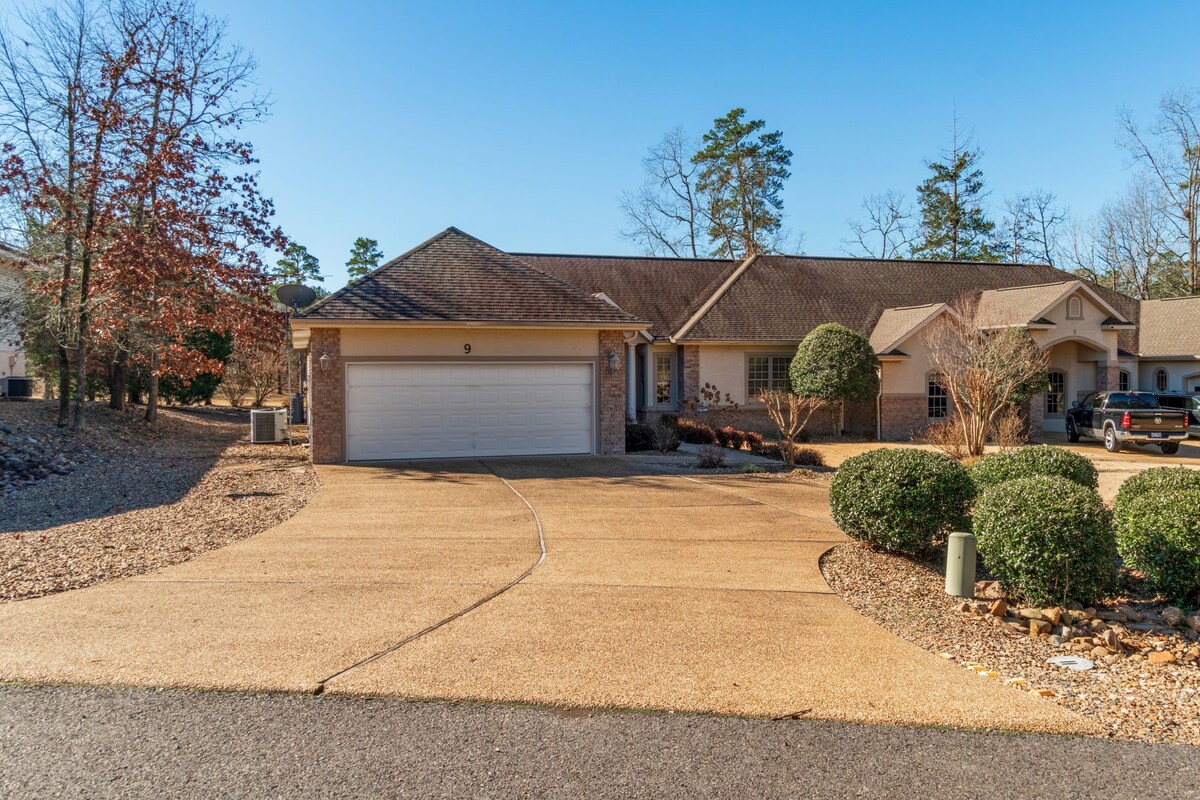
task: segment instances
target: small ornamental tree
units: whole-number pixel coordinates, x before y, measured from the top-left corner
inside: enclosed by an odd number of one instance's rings
[[[867,338],[837,323],[829,323],[814,328],[799,345],[790,367],[790,376],[794,393],[802,397],[815,399],[829,406],[835,433],[840,433],[839,416],[833,416],[835,407],[843,414],[845,402],[865,402],[873,400],[879,392],[879,380],[876,355]]]

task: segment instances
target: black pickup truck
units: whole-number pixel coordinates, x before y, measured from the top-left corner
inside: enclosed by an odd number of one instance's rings
[[[1165,409],[1161,407],[1155,394],[1146,392],[1098,392],[1086,396],[1082,401],[1076,401],[1066,415],[1066,429],[1068,441],[1077,442],[1082,437],[1101,439],[1109,452],[1118,452],[1125,443],[1144,445],[1158,444],[1164,454],[1171,455],[1178,451],[1180,442],[1188,437],[1188,418],[1186,412],[1176,409]]]

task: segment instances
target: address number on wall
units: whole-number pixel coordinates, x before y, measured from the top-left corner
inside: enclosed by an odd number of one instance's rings
[[[470,354],[472,350],[472,346],[468,343],[469,344],[464,344],[464,354]]]

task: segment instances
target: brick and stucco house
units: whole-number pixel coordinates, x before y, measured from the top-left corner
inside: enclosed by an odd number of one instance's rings
[[[1048,392],[1033,399],[1028,412],[1038,429],[1063,430],[1063,415],[1072,400],[1100,388],[1200,389],[1200,298],[1141,302],[1046,266],[755,255],[743,261],[505,253],[452,227],[293,317],[293,344],[310,358],[310,424],[317,463],[428,457],[622,452],[624,421],[672,412],[710,383],[737,403],[744,427],[771,430],[755,398],[761,389],[786,386],[788,365],[798,343],[818,324],[837,321],[869,337],[880,358],[881,394],[877,401],[849,408],[843,426],[852,433],[907,439],[944,413],[945,402],[929,368],[921,332],[963,295],[977,297],[980,323],[988,327],[1021,325],[1052,355]],[[813,426],[829,425],[824,415],[816,415]]]

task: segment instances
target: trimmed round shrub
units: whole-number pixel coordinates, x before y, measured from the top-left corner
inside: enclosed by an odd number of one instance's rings
[[[1200,597],[1200,473],[1186,468],[1156,468],[1128,479],[1119,491],[1116,503],[1115,522],[1118,551],[1126,566],[1143,574],[1149,586],[1175,603],[1183,605]]]
[[[1200,471],[1184,467],[1159,467],[1148,469],[1125,480],[1119,489],[1114,502],[1114,506],[1118,527],[1125,510],[1134,499],[1149,494],[1159,494],[1190,491],[1200,493]]]
[[[1014,596],[1034,605],[1065,605],[1072,601],[1088,606],[1103,598],[1114,584],[1116,575],[1116,545],[1111,515],[1095,490],[1059,476],[1038,476],[1013,480],[986,489],[974,507],[974,529],[979,551],[988,569]]]
[[[1061,477],[1085,487],[1094,488],[1098,487],[1098,472],[1088,457],[1061,448],[1050,446],[1027,446],[1019,449],[988,454],[977,459],[970,465],[970,473],[981,493],[986,488],[1016,479],[1038,476]]]
[[[638,452],[656,449],[657,445],[655,430],[648,425],[637,423],[627,423],[625,430],[625,448],[627,452]]]
[[[848,535],[889,551],[914,555],[928,555],[935,551],[951,531],[969,529],[968,507],[974,495],[973,481],[963,467],[946,455],[922,450],[885,448],[870,451],[845,460],[831,481],[830,500],[834,522]]]

